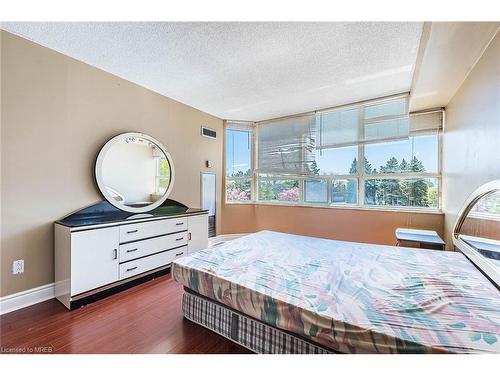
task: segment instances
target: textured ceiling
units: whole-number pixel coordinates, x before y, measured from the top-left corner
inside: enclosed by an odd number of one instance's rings
[[[224,119],[259,120],[308,111],[411,90],[410,89],[423,23],[382,23],[378,22],[338,23],[137,23],[120,23],[3,23],[2,28],[179,101]]]

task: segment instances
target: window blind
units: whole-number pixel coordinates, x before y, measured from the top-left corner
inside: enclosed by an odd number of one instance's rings
[[[272,121],[258,124],[257,131],[257,150],[258,157],[257,168],[257,172],[262,173],[278,173],[302,175],[307,175],[312,174],[316,144],[316,116],[313,114]]]
[[[317,114],[318,130],[318,142],[320,147],[336,147],[344,145],[355,144],[359,142],[359,108],[345,110],[318,112]]]
[[[407,96],[398,98],[373,104],[364,105],[364,125],[364,137],[360,140],[368,142],[407,138],[409,135],[409,124],[407,108]]]
[[[364,136],[363,140],[368,142],[373,141],[381,141],[393,139],[398,139],[407,138],[409,135],[409,121],[407,115],[402,117],[370,122],[365,122],[364,127]]]
[[[410,129],[412,133],[423,132],[425,131],[438,130],[442,129],[442,121],[443,115],[442,111],[434,111],[436,112],[431,112],[410,114]]]
[[[366,142],[381,141],[407,138],[410,133],[410,124],[407,109],[407,96],[373,103],[361,104],[357,106],[344,109],[317,112],[318,132],[318,148],[328,148],[339,147]]]

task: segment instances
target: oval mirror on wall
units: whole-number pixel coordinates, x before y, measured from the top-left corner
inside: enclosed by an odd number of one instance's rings
[[[109,140],[101,149],[96,160],[95,169],[95,177],[98,187],[106,200],[119,209],[129,212],[147,212],[161,205],[168,197],[173,187],[174,181],[174,166],[170,155],[161,143],[152,137],[141,133],[130,132],[118,135]]]

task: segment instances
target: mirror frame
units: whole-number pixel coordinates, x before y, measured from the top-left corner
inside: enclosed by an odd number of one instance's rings
[[[470,261],[494,283],[498,289],[500,287],[500,272],[481,255],[476,249],[461,238],[460,231],[470,211],[480,199],[491,193],[500,191],[500,180],[495,180],[481,186],[477,189],[469,196],[459,214],[453,230],[453,243]]]
[[[169,153],[163,145],[163,144],[156,139],[146,134],[137,132],[125,132],[117,135],[108,140],[100,150],[95,161],[94,174],[95,180],[99,190],[106,201],[122,211],[134,213],[143,213],[148,212],[162,205],[168,198],[173,188],[175,180],[175,170],[171,155]],[[139,137],[147,140],[152,143],[162,151],[166,157],[170,167],[170,183],[164,195],[156,201],[144,207],[130,207],[120,203],[113,199],[111,195],[108,193],[102,178],[102,163],[107,152],[114,144],[128,137]]]

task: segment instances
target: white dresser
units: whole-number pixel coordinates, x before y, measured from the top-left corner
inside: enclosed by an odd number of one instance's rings
[[[168,268],[174,259],[193,253],[208,246],[208,213],[202,210],[192,210],[189,212],[160,216],[129,218],[125,220],[94,224],[93,220],[62,220],[55,223],[55,293],[57,299],[70,309],[81,304],[85,300],[112,289],[122,288],[133,281],[146,278]]]

